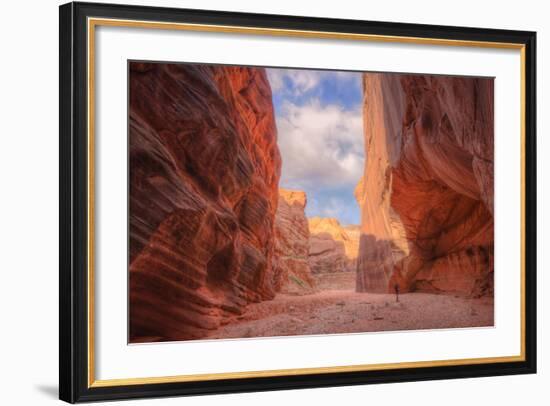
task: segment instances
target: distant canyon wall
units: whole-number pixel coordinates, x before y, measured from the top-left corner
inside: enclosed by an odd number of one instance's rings
[[[358,226],[342,226],[336,218],[327,218],[315,217],[308,219],[305,214],[307,199],[306,192],[281,188],[279,192],[279,201],[275,223],[275,250],[273,264],[276,283],[276,290],[288,294],[310,294],[317,291],[316,280],[316,275],[349,272],[355,272],[360,230]]]
[[[357,290],[369,292],[389,292],[397,285],[401,291],[457,292],[472,295],[482,295],[493,290],[493,160],[493,117],[494,113],[493,90],[493,79],[417,75],[367,74],[363,77],[364,103],[363,107],[366,162],[363,178],[356,188],[356,197],[361,207],[362,220],[357,272]]]
[[[177,64],[130,63],[129,141],[130,191],[130,258],[130,340],[175,340],[201,337],[240,313],[247,303],[273,298],[276,289],[272,263],[275,248],[274,229],[281,161],[277,144],[271,91],[264,69]]]
[[[283,293],[298,294],[307,294],[315,291],[315,285],[308,260],[309,254],[309,241],[310,235],[307,219],[305,215],[305,209],[307,202],[306,192],[297,190],[279,189],[279,201],[275,219],[275,253],[273,261],[273,267],[275,283],[275,289]]]
[[[356,270],[360,231],[357,226],[342,226],[336,218],[328,218],[314,217],[309,219],[309,229],[310,233],[309,246],[309,263],[313,274],[341,272],[353,272]]]

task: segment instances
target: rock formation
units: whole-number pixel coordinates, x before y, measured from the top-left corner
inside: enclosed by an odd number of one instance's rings
[[[359,249],[359,245],[360,237],[361,233],[359,225],[342,225],[343,229],[347,238],[343,239],[345,251],[347,256],[348,262],[347,270],[355,272],[357,268],[357,260]]]
[[[493,265],[493,79],[419,75],[368,74],[363,77],[365,146],[367,161],[363,178],[356,188],[356,196],[362,211],[361,240],[358,260],[357,291],[391,292],[397,283],[401,291],[415,290],[464,293],[470,295],[481,295],[492,291]]]
[[[314,292],[314,283],[308,262],[309,246],[309,234],[308,223],[304,213],[307,201],[305,192],[293,190],[279,189],[279,200],[275,220],[275,252],[273,263],[275,278],[275,289],[284,293],[299,294],[305,294]]]
[[[130,147],[129,205],[130,209],[129,229],[130,340],[134,342],[146,340],[177,340],[201,337],[240,313],[247,303],[272,298],[276,289],[271,265],[274,249],[274,222],[278,199],[278,184],[281,160],[278,150],[270,87],[263,69],[180,64],[130,63],[129,139]]]
[[[309,220],[310,243],[309,244],[309,263],[313,273],[329,273],[338,272],[355,271],[359,244],[359,229],[355,226],[342,226],[336,218],[328,218],[314,217]]]

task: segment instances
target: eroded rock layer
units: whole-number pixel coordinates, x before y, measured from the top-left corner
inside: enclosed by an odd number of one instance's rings
[[[291,294],[304,294],[311,293],[316,289],[308,261],[309,249],[309,236],[308,222],[305,215],[305,209],[307,201],[305,192],[295,190],[279,189],[279,200],[275,222],[275,253],[273,263],[276,290]]]
[[[359,245],[359,229],[355,226],[342,226],[336,218],[328,218],[314,217],[309,220],[310,243],[309,241],[309,263],[313,273],[317,274],[322,273],[345,272],[356,271],[356,263]]]
[[[280,174],[280,158],[277,146],[270,87],[263,69],[177,64],[130,63],[129,102],[130,232],[130,341],[177,340],[201,337],[241,312],[245,304],[274,297],[275,285],[271,265],[274,249],[274,221],[278,200],[278,181]]]
[[[368,74],[363,78],[365,149],[368,157],[363,178],[356,188],[356,196],[362,211],[361,237],[358,261],[357,290],[362,291],[381,292],[392,291],[396,285],[403,291],[417,290],[462,293],[472,295],[481,295],[492,291],[493,269],[493,79],[418,75]]]

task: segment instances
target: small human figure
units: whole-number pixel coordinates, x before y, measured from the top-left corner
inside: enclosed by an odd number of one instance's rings
[[[396,296],[396,302],[399,302],[399,286],[396,282],[394,285],[394,289]]]

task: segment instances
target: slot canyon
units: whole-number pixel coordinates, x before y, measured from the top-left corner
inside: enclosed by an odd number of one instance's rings
[[[354,194],[361,214],[360,224],[343,224],[335,217],[307,216],[308,193],[279,186],[284,158],[280,153],[271,86],[264,68],[132,62],[129,71],[129,343],[164,341],[460,327],[493,325],[493,79],[362,73],[362,109],[365,164]]]

